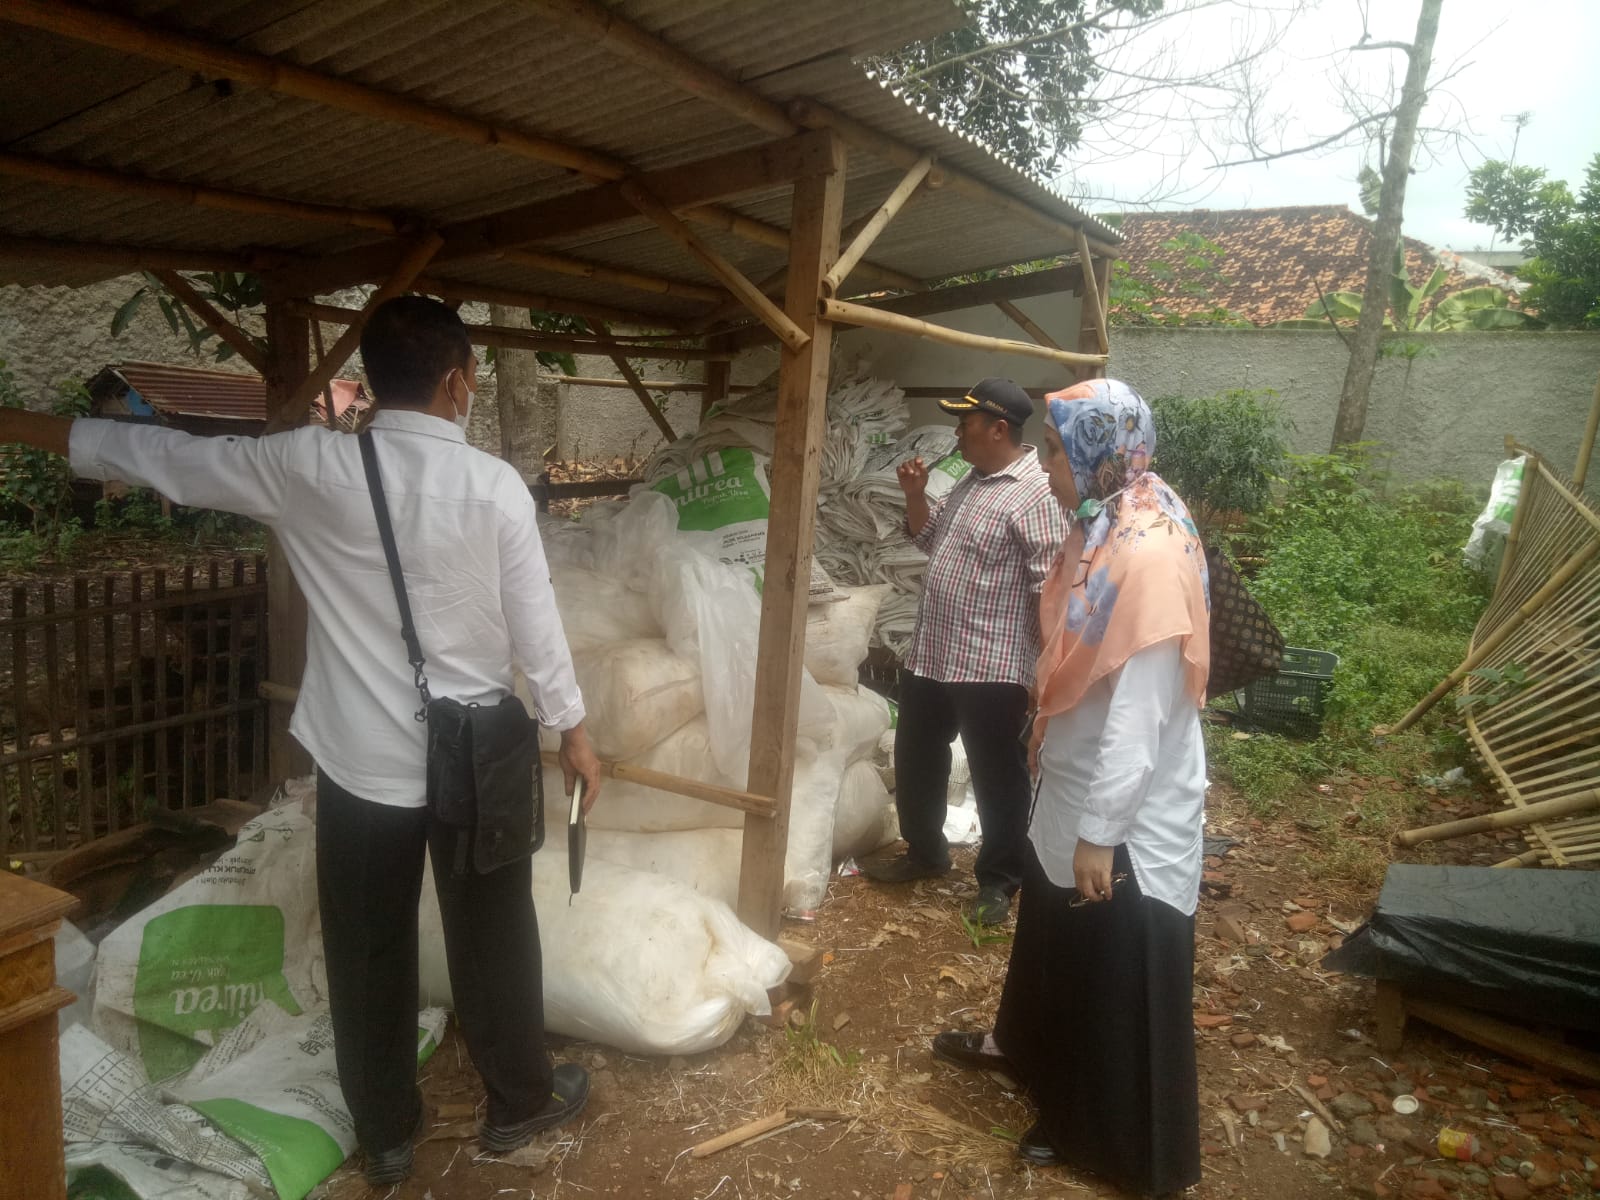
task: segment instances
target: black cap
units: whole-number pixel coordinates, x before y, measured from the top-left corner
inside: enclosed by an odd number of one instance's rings
[[[990,377],[982,380],[960,398],[938,400],[939,405],[944,411],[957,415],[976,411],[1004,419],[1019,428],[1033,415],[1033,403],[1021,386],[1008,379]]]

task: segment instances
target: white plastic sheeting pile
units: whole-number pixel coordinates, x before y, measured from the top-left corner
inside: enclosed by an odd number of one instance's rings
[[[747,572],[718,560],[722,545],[715,533],[677,531],[677,506],[663,494],[645,489],[624,505],[596,505],[577,523],[549,526],[546,543],[562,621],[582,630],[575,662],[593,739],[602,758],[743,791],[748,775],[761,604]],[[892,840],[886,792],[845,782],[851,766],[871,754],[890,720],[886,701],[856,684],[886,586],[837,589],[831,602],[810,605],[784,888],[784,908],[795,915],[811,914],[822,902],[834,858],[866,852]],[[590,815],[590,858],[667,875],[720,902],[736,898],[740,864],[740,811],[614,779]],[[562,824],[560,775],[551,769],[545,783],[550,828]],[[846,795],[850,810],[840,839],[835,820]],[[614,630],[605,627],[611,612],[620,615]]]

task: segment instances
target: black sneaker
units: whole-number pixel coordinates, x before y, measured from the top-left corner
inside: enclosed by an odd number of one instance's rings
[[[479,1131],[479,1142],[484,1150],[496,1154],[509,1153],[528,1143],[537,1134],[565,1123],[584,1108],[589,1092],[589,1078],[586,1070],[576,1063],[564,1063],[554,1067],[551,1097],[544,1107],[532,1117],[512,1125],[498,1126],[484,1122]]]
[[[985,887],[980,889],[977,897],[967,909],[968,918],[975,923],[985,926],[993,926],[1003,923],[1010,914],[1011,898],[1000,888]]]
[[[412,1134],[402,1146],[378,1153],[367,1153],[362,1173],[369,1186],[376,1188],[384,1188],[399,1184],[411,1176],[414,1160],[414,1146],[424,1127],[426,1111],[423,1107],[419,1112]]]
[[[864,864],[862,868],[864,874],[875,882],[895,884],[909,882],[921,879],[942,877],[951,871],[951,863],[947,858],[942,865],[925,863],[907,853],[885,862]]]

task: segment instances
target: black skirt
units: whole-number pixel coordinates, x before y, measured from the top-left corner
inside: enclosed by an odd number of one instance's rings
[[[1194,918],[1140,893],[1124,846],[1116,848],[1114,872],[1127,874],[1109,901],[1068,907],[1077,892],[1051,884],[1029,845],[1011,959],[995,1029],[995,1039],[1037,1105],[1041,1127],[1066,1163],[1139,1195],[1161,1195],[1200,1182],[1199,1109],[1192,1008]]]

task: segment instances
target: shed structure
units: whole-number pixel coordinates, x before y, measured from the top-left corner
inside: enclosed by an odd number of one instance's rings
[[[719,797],[746,810],[740,917],[769,936],[778,922],[804,638],[804,612],[832,331],[853,324],[1059,363],[1065,377],[1099,371],[1108,348],[1103,303],[1116,234],[977,145],[914,109],[864,74],[855,59],[949,30],[963,18],[952,0],[615,0],[104,0],[0,0],[0,284],[81,284],[144,268],[265,376],[269,430],[297,424],[347,360],[374,305],[404,291],[569,313],[587,320],[592,333],[575,338],[475,327],[480,344],[604,352],[650,410],[628,356],[706,359],[708,403],[727,393],[726,359],[738,345],[767,336],[781,343],[779,415],[748,789]],[[1045,331],[1012,304],[1040,281],[999,278],[937,294],[935,281],[1074,254],[1049,282],[1083,296],[1081,328]],[[304,662],[304,605],[282,569],[271,572],[270,695],[290,696]],[[180,272],[250,271],[262,279],[266,338],[250,336],[199,297]],[[926,319],[983,298],[1017,322],[1020,341],[951,332]],[[377,285],[363,309],[318,306],[318,298],[355,285]],[[271,738],[276,771],[296,766],[282,705]],[[313,338],[313,318],[346,326],[331,346]]]

